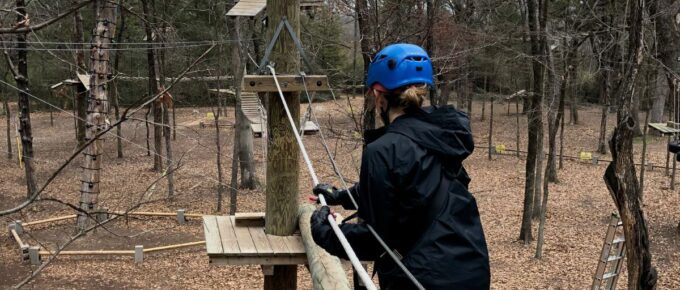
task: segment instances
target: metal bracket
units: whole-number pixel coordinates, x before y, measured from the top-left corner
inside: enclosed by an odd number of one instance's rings
[[[259,73],[264,74],[268,71],[266,67],[269,61],[269,58],[274,47],[284,27],[293,40],[304,63],[307,68],[308,69],[313,72],[314,71],[314,67],[307,57],[305,53],[304,49],[300,40],[296,35],[292,27],[285,16],[284,16],[279,23],[265,51],[265,53],[258,67]]]

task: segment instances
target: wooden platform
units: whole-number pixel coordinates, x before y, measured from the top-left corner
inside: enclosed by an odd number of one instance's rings
[[[228,11],[227,16],[238,16],[253,17],[259,14],[265,10],[266,6],[266,0],[240,0]],[[300,9],[310,9],[325,6],[324,1],[320,0],[300,0]]]
[[[206,249],[211,264],[220,265],[294,265],[307,263],[307,258],[301,236],[297,235],[289,236],[277,236],[265,234],[263,227],[257,225],[243,226],[236,226],[234,216],[204,216],[204,232],[206,239]]]
[[[670,135],[680,133],[680,129],[675,126],[669,122],[667,123],[649,123],[649,127],[654,129],[663,135]]]

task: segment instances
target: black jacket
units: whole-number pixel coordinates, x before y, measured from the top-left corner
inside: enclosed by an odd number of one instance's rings
[[[461,162],[473,152],[474,144],[467,115],[448,106],[444,107],[412,110],[394,120],[385,130],[367,133],[366,139],[368,144],[363,154],[359,183],[354,190],[359,207],[358,214],[365,222],[354,224],[342,224],[341,229],[360,259],[374,261],[382,289],[415,289],[413,285],[385,252],[368,230],[366,223],[372,225],[385,242],[402,256],[404,264],[426,289],[488,289],[490,285],[490,274],[488,252],[475,199],[466,188],[470,180]],[[347,259],[346,255],[333,231],[327,228],[314,232],[316,242],[331,254]]]

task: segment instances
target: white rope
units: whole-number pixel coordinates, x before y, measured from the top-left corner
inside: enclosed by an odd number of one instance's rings
[[[378,290],[364,267],[362,266],[360,261],[351,247],[351,246],[334,219],[333,215],[329,215],[328,217],[330,225],[337,236],[340,242],[357,273],[367,289]],[[288,106],[277,78],[275,70],[272,66],[267,66],[271,72],[277,88],[279,96],[285,110],[293,132],[301,151],[313,181],[313,185],[315,186],[320,183],[315,172],[303,143],[298,132],[297,127]],[[320,203],[325,206],[327,205],[326,201],[323,195],[319,194],[319,199]]]

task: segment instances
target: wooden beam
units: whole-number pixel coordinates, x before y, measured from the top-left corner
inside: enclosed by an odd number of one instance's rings
[[[338,258],[329,254],[315,243],[311,233],[310,218],[314,210],[314,206],[310,205],[305,205],[300,208],[299,213],[299,225],[303,242],[307,255],[307,259],[311,276],[312,274],[313,289],[351,289],[341,262]]]
[[[305,83],[307,87],[307,91],[330,91],[327,76],[323,75],[313,75],[305,76],[303,81],[303,77],[299,75],[276,75],[283,92],[299,92],[305,90]],[[242,86],[244,92],[278,92],[274,79],[271,75],[244,75]]]
[[[235,220],[236,226],[251,227],[264,227],[265,221],[265,216],[264,212],[257,212],[253,213],[235,213]]]

